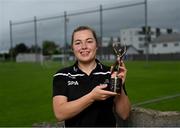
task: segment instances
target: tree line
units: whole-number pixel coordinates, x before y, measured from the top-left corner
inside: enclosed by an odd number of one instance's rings
[[[60,54],[62,53],[62,51],[59,47],[54,41],[47,40],[43,41],[42,46],[42,47],[37,46],[33,45],[29,47],[24,43],[23,42],[19,43],[14,47],[11,50],[10,48],[10,53],[14,56],[12,57],[16,57],[19,53],[40,53],[44,55]]]
[[[26,43],[22,42],[21,42],[17,44],[11,49],[9,50],[9,54],[0,54],[0,57],[1,59],[3,55],[3,59],[4,57],[6,61],[7,60],[12,57],[15,59],[18,54],[23,53],[34,53],[43,54],[45,56],[50,56],[54,54],[66,54],[71,55],[73,54],[71,48],[72,47],[68,44],[65,44],[67,45],[63,47],[59,47],[59,45],[57,45],[54,41],[48,40],[43,40],[41,48],[40,46],[30,45],[32,46],[27,46]],[[108,46],[104,47],[101,46],[101,51],[100,49],[96,52],[99,54],[108,54],[113,53],[112,45],[114,41],[113,38],[114,37],[110,37],[109,41],[108,42]],[[118,38],[117,41],[120,42],[120,38]]]

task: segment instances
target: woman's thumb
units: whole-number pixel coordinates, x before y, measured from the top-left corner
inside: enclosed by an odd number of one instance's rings
[[[107,84],[100,84],[100,89],[103,89],[107,87]]]

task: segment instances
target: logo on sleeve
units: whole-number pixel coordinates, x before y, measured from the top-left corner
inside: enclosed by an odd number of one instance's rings
[[[78,81],[68,81],[68,86],[77,85],[79,85]]]

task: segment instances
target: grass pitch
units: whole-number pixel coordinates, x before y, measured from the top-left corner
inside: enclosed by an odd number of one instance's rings
[[[55,72],[63,66],[58,62],[54,63],[50,63],[42,65],[34,63],[20,63],[7,62],[3,63],[0,63],[0,126],[32,126],[32,124],[40,122],[55,122],[55,120],[52,109],[52,77]],[[138,62],[133,62],[127,61],[126,66],[128,70],[126,84],[126,88],[130,99],[133,105],[134,104],[157,98],[179,94],[180,94],[180,85],[179,87],[180,79],[180,61],[167,61],[151,62],[147,63],[142,61]],[[142,107],[151,108],[159,110],[168,111],[180,111],[180,97],[176,97],[176,98],[165,100],[159,102],[148,104],[143,105]],[[67,66],[73,63],[70,63],[65,65]],[[110,62],[105,64],[111,64]]]

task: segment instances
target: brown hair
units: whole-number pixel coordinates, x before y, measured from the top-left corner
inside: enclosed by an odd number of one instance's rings
[[[72,34],[71,41],[71,46],[73,44],[73,40],[75,32],[81,31],[84,30],[90,30],[92,32],[93,36],[94,37],[97,44],[98,44],[97,36],[95,31],[91,28],[87,26],[80,26],[75,29],[74,30]]]

